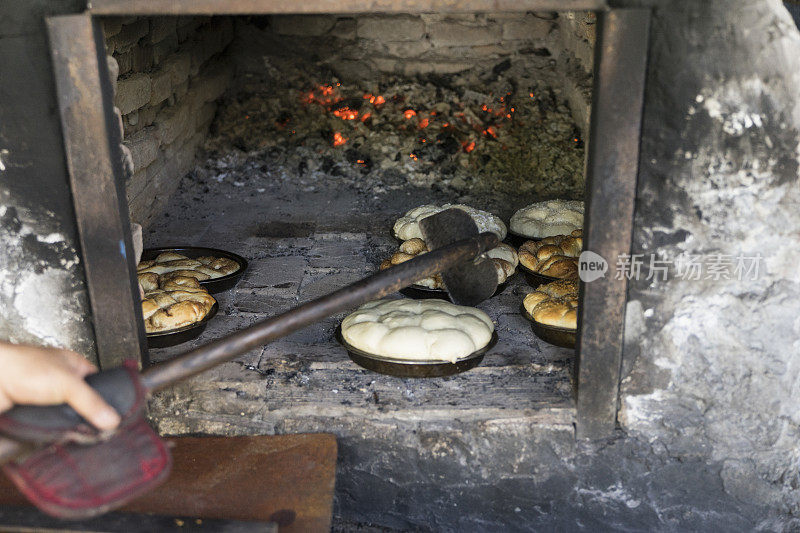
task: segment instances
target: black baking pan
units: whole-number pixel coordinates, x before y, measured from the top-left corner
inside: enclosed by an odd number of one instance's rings
[[[561,280],[563,278],[559,278],[543,275],[528,268],[521,263],[517,266],[523,273],[528,283],[531,287],[535,288],[543,284]]]
[[[522,235],[508,230],[507,235],[504,242],[506,242],[518,250],[526,241],[539,241],[543,239],[540,237],[531,237]]]
[[[336,335],[337,339],[347,351],[350,358],[358,365],[375,372],[396,377],[409,378],[443,377],[464,372],[473,368],[481,363],[485,354],[497,343],[498,337],[496,331],[492,334],[490,342],[484,347],[453,363],[447,362],[426,362],[402,360],[373,355],[353,347],[342,338],[341,325],[337,328]]]
[[[189,258],[195,258],[203,256],[225,257],[234,261],[239,265],[239,269],[231,274],[217,278],[198,282],[211,294],[219,293],[232,288],[243,275],[248,266],[247,260],[238,254],[214,248],[198,247],[174,246],[176,247],[162,247],[145,249],[142,253],[141,261],[154,260],[160,253],[167,252],[174,252],[185,256]]]
[[[149,333],[146,334],[148,348],[164,348],[174,346],[197,338],[205,329],[208,323],[216,314],[218,310],[218,303],[215,303],[204,318],[197,322],[175,329],[161,332]]]
[[[418,285],[411,285],[398,291],[403,295],[409,298],[416,299],[440,299],[450,301],[449,293],[443,289],[436,289]],[[496,296],[502,292],[505,288],[507,286],[509,277],[507,280],[498,286],[492,297]]]
[[[553,345],[566,348],[576,348],[576,338],[577,330],[568,328],[547,325],[535,321],[523,305],[522,310],[523,315],[531,322],[531,326],[534,333],[537,337],[546,342]]]

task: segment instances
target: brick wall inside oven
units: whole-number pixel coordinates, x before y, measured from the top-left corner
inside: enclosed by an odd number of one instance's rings
[[[233,77],[233,68],[223,53],[233,37],[233,21],[228,18],[193,17],[104,18],[103,25],[112,80],[115,84],[115,105],[121,118],[128,169],[125,186],[132,220],[145,225],[162,210],[170,194],[177,188],[179,181],[193,166],[197,149],[205,137],[216,111],[216,101],[227,89]]]
[[[558,19],[559,35],[561,47],[561,58],[560,65],[563,76],[564,91],[574,118],[576,122],[581,128],[585,137],[588,136],[588,129],[590,118],[592,77],[596,36],[596,14],[592,12],[566,12],[560,14]]]

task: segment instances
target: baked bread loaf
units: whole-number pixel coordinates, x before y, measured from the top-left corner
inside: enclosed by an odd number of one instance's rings
[[[175,252],[163,252],[153,260],[140,262],[137,268],[137,273],[153,273],[166,278],[178,277],[193,277],[199,281],[218,278],[236,272],[239,268],[239,264],[231,259],[207,256],[191,259]]]
[[[539,241],[527,241],[520,247],[519,260],[526,268],[543,275],[561,279],[577,277],[578,273],[578,260],[583,246],[582,237],[582,230],[578,229],[573,231],[570,235],[562,235],[547,237]]]
[[[519,262],[518,255],[514,248],[504,243],[500,243],[500,245],[484,254],[492,260],[498,276],[498,284],[504,283],[509,277],[513,275]],[[423,254],[429,251],[424,241],[418,237],[403,242],[395,253],[388,259],[383,261],[380,266],[380,271],[409,260],[418,255]],[[441,275],[438,274],[418,281],[414,284],[428,288],[444,290],[445,288]]]
[[[199,283],[197,279],[190,277],[176,277],[166,280],[162,279],[156,288],[152,288],[153,273],[139,273],[139,280],[145,290],[145,296],[142,302],[142,309],[146,332],[151,333],[161,332],[179,328],[202,320],[210,311],[216,301]]]
[[[409,211],[402,217],[396,221],[393,227],[393,232],[396,238],[404,241],[415,238],[423,239],[419,225],[419,221],[427,217],[447,209],[456,208],[467,212],[475,222],[480,232],[493,232],[502,240],[506,237],[507,230],[505,225],[500,218],[490,213],[462,204],[446,204],[441,207],[429,204],[418,207]]]
[[[561,280],[542,285],[535,291],[527,295],[523,301],[523,306],[535,321],[546,325],[573,329],[577,329],[578,287],[578,282],[575,278],[568,280]]]
[[[519,210],[511,217],[509,226],[512,232],[531,238],[539,238],[557,235],[567,234],[583,226],[584,205],[582,201],[550,200],[529,205]]]
[[[341,329],[343,340],[353,347],[373,355],[416,361],[447,361],[453,363],[486,346],[491,340],[494,329],[491,319],[483,312],[475,308],[460,306],[439,299],[418,300],[403,299],[399,300],[377,300],[363,305],[343,320]]]

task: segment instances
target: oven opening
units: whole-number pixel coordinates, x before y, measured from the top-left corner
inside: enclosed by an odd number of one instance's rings
[[[150,362],[164,362],[193,344],[204,343],[373,274],[399,247],[391,228],[407,211],[423,205],[465,204],[492,213],[507,225],[514,212],[532,203],[553,199],[582,201],[585,193],[584,152],[589,119],[595,16],[591,12],[445,15],[395,15],[111,18],[104,20],[107,47],[130,164],[126,192],[132,220],[144,226],[144,248],[192,245],[223,249],[247,258],[249,269],[233,288],[215,295],[220,309],[197,339],[171,347],[149,349]],[[519,267],[494,297],[477,306],[493,320],[499,340],[478,367],[453,377],[429,380],[398,379],[367,371],[351,362],[335,335],[344,315],[335,316],[249,353],[186,384],[158,395],[153,415],[162,433],[190,432],[319,431],[356,420],[399,417],[415,428],[432,417],[461,417],[486,421],[521,417],[571,428],[574,416],[571,380],[572,350],[539,339],[521,308],[525,295],[534,290]]]

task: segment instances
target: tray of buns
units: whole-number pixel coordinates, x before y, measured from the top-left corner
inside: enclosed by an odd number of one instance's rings
[[[522,313],[531,322],[533,332],[541,339],[548,343],[567,348],[576,348],[578,297],[578,282],[575,278],[567,280],[559,280],[539,286],[537,290],[529,294],[524,298],[522,306]]]
[[[233,287],[242,276],[248,267],[248,260],[237,254],[219,249],[204,247],[178,246],[176,247],[162,247],[145,249],[137,269],[137,273],[150,272],[158,274],[162,277],[186,276],[193,277],[212,294],[222,292]]]
[[[579,257],[583,247],[582,230],[573,230],[569,235],[559,235],[547,237],[537,241],[527,241],[523,243],[519,250],[520,267],[528,280],[533,287],[560,279],[568,279],[577,277]]]
[[[137,275],[139,284],[143,292],[143,297],[141,303],[142,313],[149,348],[172,346],[195,338],[201,334],[207,323],[218,311],[218,303],[195,278],[183,276],[164,277],[152,272],[142,272]]]
[[[337,338],[356,364],[373,371],[398,377],[442,377],[466,371],[480,364],[484,356],[497,342],[497,335],[491,320],[483,311],[472,307],[462,306],[439,300],[384,299],[366,303],[345,318],[337,330]]]
[[[337,340],[344,347],[352,361],[362,367],[375,372],[396,377],[410,378],[443,377],[465,372],[479,365],[488,351],[497,343],[498,338],[496,333],[492,334],[492,339],[488,345],[460,359],[453,363],[440,361],[413,361],[383,357],[360,350],[348,344],[341,336],[341,326],[337,330]]]

